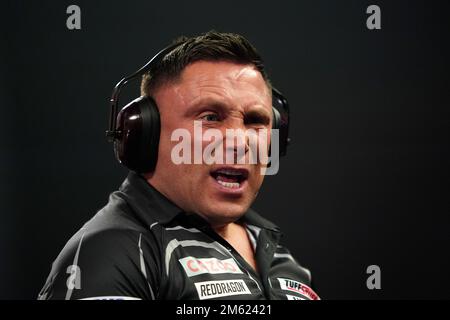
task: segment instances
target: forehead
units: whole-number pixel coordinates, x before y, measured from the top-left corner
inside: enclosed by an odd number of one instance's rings
[[[252,65],[247,65],[224,61],[197,61],[187,66],[183,71],[179,79],[174,86],[174,90],[188,100],[195,99],[205,95],[214,96],[220,96],[223,98],[228,98],[248,100],[255,100],[263,105],[267,104],[271,105],[271,95],[268,87],[260,72]]]
[[[242,64],[226,61],[197,61],[186,66],[181,75],[182,80],[188,81],[191,80],[215,80],[240,81],[264,81],[259,71],[253,65],[247,64]]]

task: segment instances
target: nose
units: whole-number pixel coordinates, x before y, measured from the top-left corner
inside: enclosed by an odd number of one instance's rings
[[[244,164],[246,156],[249,150],[249,140],[243,120],[238,121],[233,121],[233,125],[226,128],[225,133],[225,144],[226,164]]]

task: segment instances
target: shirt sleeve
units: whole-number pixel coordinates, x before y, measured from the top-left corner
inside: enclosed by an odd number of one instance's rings
[[[90,234],[82,229],[72,238],[52,265],[52,269],[45,285],[37,298],[41,300],[56,299],[122,300],[143,299],[155,299],[155,289],[158,285],[158,278],[157,255],[153,254],[154,250],[152,243],[143,233],[127,230],[108,230]]]

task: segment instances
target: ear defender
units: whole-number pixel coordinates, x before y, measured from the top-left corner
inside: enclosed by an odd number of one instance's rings
[[[164,56],[180,45],[180,43],[165,48],[159,52],[145,65],[137,71],[129,76],[122,79],[114,88],[110,102],[111,108],[109,130],[105,131],[109,141],[114,142],[114,150],[117,160],[127,168],[138,173],[145,173],[154,171],[157,161],[161,126],[158,108],[154,100],[150,97],[142,96],[132,101],[126,105],[118,112],[118,103],[121,88],[129,81],[142,75],[149,71],[153,65],[162,60]],[[272,87],[273,102],[276,102],[277,107],[273,106],[273,124],[272,129],[279,129],[279,150],[280,156],[285,156],[289,142],[289,107],[286,98],[276,89]]]
[[[120,138],[114,140],[114,148],[116,157],[118,161],[131,170],[141,173],[153,171],[155,167],[158,156],[158,152],[160,133],[160,118],[158,109],[154,100],[150,97],[145,97],[141,96],[128,104],[119,112],[117,119],[117,129],[121,134]]]

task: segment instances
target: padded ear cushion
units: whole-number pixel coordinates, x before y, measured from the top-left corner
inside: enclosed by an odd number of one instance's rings
[[[281,116],[278,110],[274,107],[272,107],[273,117],[272,125],[272,129],[280,129],[281,120]],[[270,158],[271,154],[271,148],[269,145],[268,155]],[[282,144],[282,141],[278,142],[281,144]]]
[[[285,156],[287,151],[287,147],[290,141],[289,136],[289,106],[287,100],[277,89],[273,88],[272,89],[273,102],[277,102],[272,106],[273,112],[273,124],[272,129],[279,129],[279,156]]]
[[[152,98],[141,96],[124,107],[119,113],[117,120],[117,128],[121,133],[120,138],[116,139],[114,146],[116,157],[121,163],[131,170],[141,173],[153,171],[157,163],[160,132],[160,119],[158,110],[156,104]]]
[[[278,129],[279,131],[279,152],[280,156],[282,156],[286,155],[287,150],[287,146],[289,142],[288,133],[288,127],[289,121],[288,114],[283,114],[283,117],[281,114],[275,107],[272,107],[273,113],[273,120],[272,129]]]
[[[273,118],[272,129],[280,129],[281,120],[281,116],[278,110],[274,107],[272,107],[273,114]]]
[[[136,156],[139,165],[136,171],[140,173],[146,173],[154,170],[157,162],[160,136],[160,118],[159,111],[155,102],[151,97],[144,97],[140,105],[143,122],[142,123],[142,138],[139,152]]]
[[[287,148],[289,144],[290,140],[289,135],[289,113],[287,113],[284,109],[283,111],[280,115],[279,124],[279,130],[280,148],[279,150],[280,156],[285,156],[287,152]]]

